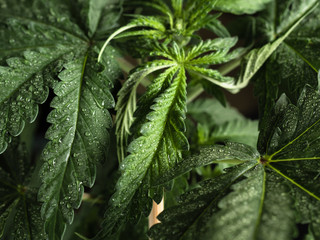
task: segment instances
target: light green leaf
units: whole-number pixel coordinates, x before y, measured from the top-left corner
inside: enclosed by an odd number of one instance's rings
[[[116,130],[118,149],[117,148],[119,161],[122,161],[126,155],[125,150],[127,146],[128,138],[129,133],[130,135],[130,128],[134,120],[133,114],[136,109],[136,90],[141,81],[150,74],[159,70],[167,68],[173,65],[172,63],[164,60],[160,60],[158,61],[154,61],[151,63],[139,68],[134,71],[126,81],[122,87],[118,94],[118,99],[117,104],[115,110],[117,111],[116,122]]]
[[[227,122],[221,125],[216,126],[210,134],[210,135],[207,141],[204,141],[205,144],[211,143],[212,144],[218,142],[227,141],[232,141],[242,143],[244,143],[253,147],[256,147],[258,138],[258,121],[252,121],[248,119],[244,120],[235,120]]]
[[[217,1],[213,1],[213,6],[214,10],[236,14],[240,15],[241,14],[252,14],[258,11],[259,11],[263,10],[266,5],[267,4],[271,2],[273,0],[215,0]]]
[[[121,164],[122,175],[117,184],[117,191],[112,197],[109,208],[106,213],[102,231],[98,234],[97,239],[102,239],[116,232],[121,224],[127,220],[123,214],[128,214],[133,203],[135,205],[134,210],[149,208],[144,204],[140,198],[135,199],[135,197],[143,197],[139,194],[146,196],[143,192],[147,191],[150,185],[152,185],[156,177],[165,173],[177,163],[181,160],[181,150],[187,147],[188,143],[182,132],[181,125],[185,114],[186,82],[185,72],[182,67],[174,78],[173,76],[171,85],[160,95],[155,99],[155,103],[151,107],[152,111],[147,115],[145,123],[141,126],[141,136],[132,141],[128,147],[129,155],[125,158]],[[152,91],[151,87],[148,91]]]
[[[246,119],[238,111],[238,110],[228,105],[225,107],[220,104],[218,100],[212,99],[207,98],[205,99],[199,99],[188,104],[188,114],[194,119],[198,122],[204,125],[210,126],[217,125],[221,125],[225,123],[231,121],[242,120]]]

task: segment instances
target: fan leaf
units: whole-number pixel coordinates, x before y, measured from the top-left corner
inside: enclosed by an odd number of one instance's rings
[[[285,240],[296,238],[297,224],[301,223],[309,225],[313,235],[318,236],[319,232],[317,228],[319,212],[313,210],[320,204],[320,194],[318,181],[320,164],[318,151],[319,147],[320,117],[318,111],[320,100],[319,92],[314,90],[307,85],[302,92],[296,106],[290,103],[284,97],[279,100],[274,110],[270,113],[267,127],[260,133],[258,147],[261,157],[257,157],[257,152],[243,155],[242,163],[235,168],[227,169],[225,173],[217,177],[202,183],[200,188],[190,191],[183,195],[181,202],[177,205],[166,210],[159,217],[160,223],[151,228],[150,234],[153,239],[244,239],[252,240],[274,238]],[[181,169],[189,170],[187,166],[197,166],[195,159],[200,158],[199,163],[204,165],[210,163],[225,162],[232,162],[238,151],[242,152],[238,145],[230,145],[226,150],[216,151],[221,145],[208,146],[205,151],[210,153],[210,147],[214,154],[201,154],[181,162]],[[233,173],[237,174],[244,165],[247,170],[236,176],[240,181],[225,183],[220,178],[227,178],[230,182]],[[222,182],[225,194],[217,193],[213,194],[215,190]],[[174,173],[170,176],[164,176],[163,182],[174,178]],[[304,202],[295,203],[294,198],[303,199]],[[295,219],[297,211],[300,219]]]

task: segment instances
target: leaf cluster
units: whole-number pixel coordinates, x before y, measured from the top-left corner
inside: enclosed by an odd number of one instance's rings
[[[102,0],[52,1],[36,0],[0,0],[0,239],[90,239],[205,239],[286,240],[302,239],[315,240],[320,239],[320,175],[319,136],[320,132],[319,51],[320,6],[318,0],[152,0],[148,1]],[[248,119],[228,103],[226,95],[235,94],[247,86],[251,81],[259,108],[259,120]],[[148,216],[153,205],[163,201],[165,210],[158,216],[160,223],[148,227]],[[251,27],[249,34],[243,32],[244,26],[234,27],[242,24]]]

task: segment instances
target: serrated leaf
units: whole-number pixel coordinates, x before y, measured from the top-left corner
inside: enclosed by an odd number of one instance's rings
[[[213,146],[201,146],[199,152],[200,153],[193,154],[187,158],[178,163],[169,171],[162,175],[157,178],[155,182],[155,186],[164,184],[189,171],[192,169],[208,165],[214,163],[218,163],[239,164],[243,163],[249,159],[255,159],[259,158],[259,155],[255,149],[245,144],[239,143],[227,142],[224,144],[217,144]]]
[[[213,1],[214,7],[213,5],[214,10],[236,14],[252,14],[258,11],[259,11],[263,10],[266,5],[267,4],[271,2],[272,0],[221,0],[216,0],[218,1]]]
[[[140,191],[146,191],[153,182],[155,177],[165,172],[169,169],[177,162],[181,160],[181,151],[184,146],[188,144],[186,139],[180,129],[176,128],[177,116],[183,118],[185,110],[186,86],[186,79],[183,67],[172,80],[171,84],[160,96],[155,99],[155,103],[151,107],[152,111],[147,116],[147,121],[141,126],[141,136],[132,141],[128,148],[129,154],[124,160],[121,165],[122,175],[117,184],[117,192],[112,196],[111,205],[107,211],[105,219],[103,223],[103,230],[98,234],[97,239],[103,238],[116,232],[121,224],[126,221],[123,214],[127,214],[132,204],[138,204],[135,208],[142,209],[147,208],[141,204],[140,199],[134,199],[134,196]]]
[[[162,223],[154,225],[149,232],[151,238],[156,240],[159,239],[203,239],[200,237],[203,233],[202,229],[215,211],[216,213],[216,207],[219,201],[224,195],[227,190],[233,183],[238,181],[244,173],[254,166],[250,163],[246,163],[236,167],[231,171],[216,178],[205,181],[200,183],[200,187],[193,189],[180,197],[179,205],[170,208],[161,213],[158,218]]]
[[[264,121],[263,119],[267,117],[268,113],[268,109],[272,109],[274,106],[277,98],[284,92],[291,101],[296,102],[306,83],[307,83],[315,87],[318,87],[317,72],[308,65],[291,46],[284,42],[271,57],[266,64],[255,77],[255,93],[259,98],[259,105],[261,120],[261,128]],[[294,81],[291,79],[297,79]]]
[[[283,183],[283,179],[273,173],[268,173],[261,165],[251,173],[249,173],[246,179],[232,186],[233,191],[219,202],[218,206],[221,210],[208,222],[208,226],[212,226],[205,232],[203,239],[223,239],[230,240],[235,238],[242,239],[257,239],[262,240],[267,239],[292,240],[295,232],[295,213],[293,207],[294,200],[290,197],[290,189]]]
[[[50,105],[55,108],[48,117],[48,121],[53,124],[49,129],[46,136],[50,141],[44,151],[43,156],[45,162],[42,168],[42,183],[38,198],[43,202],[42,211],[49,239],[61,239],[67,222],[71,222],[73,218],[73,208],[79,207],[82,198],[83,186],[92,186],[95,178],[95,164],[105,158],[105,152],[108,148],[108,136],[107,128],[112,126],[111,119],[107,109],[114,106],[112,95],[109,91],[115,78],[119,77],[117,66],[112,58],[114,50],[109,46],[106,54],[102,56],[102,64],[96,64],[97,42],[95,38],[84,33],[87,22],[82,23],[74,13],[74,6],[72,2],[34,0],[36,1],[1,1],[0,27],[1,45],[7,47],[0,53],[2,67],[0,71],[1,97],[1,136],[0,145],[4,148],[10,140],[10,135],[18,135],[22,130],[25,121],[33,122],[37,114],[38,105],[46,100],[49,92],[48,87],[53,87],[56,96]],[[93,20],[91,14],[87,29],[94,35],[94,30],[100,31],[99,23],[102,18],[98,13]],[[109,11],[99,3],[99,10],[103,14]],[[58,76],[61,81],[57,81]]]
[[[73,209],[78,208],[81,202],[83,191],[83,186],[92,186],[94,182],[96,173],[96,163],[104,159],[105,153],[108,147],[109,135],[107,129],[111,127],[112,123],[111,117],[107,109],[114,106],[113,98],[109,90],[112,85],[110,74],[106,71],[107,63],[100,66],[96,64],[97,50],[91,49],[84,55],[76,56],[64,65],[64,69],[59,75],[61,82],[55,84],[54,89],[56,96],[50,104],[55,109],[48,115],[48,120],[52,125],[47,132],[46,137],[50,140],[43,152],[44,163],[41,174],[42,184],[39,193],[40,200],[44,202],[42,208],[42,216],[47,220],[46,228],[52,239],[58,239],[64,233],[65,223],[71,223],[73,219]]]
[[[254,49],[246,55],[242,63],[242,69],[238,80],[241,82],[250,80],[257,72],[271,55],[290,34],[301,22],[308,15],[318,6],[319,2],[315,0],[303,1],[297,0],[293,2],[291,1],[283,1],[271,4],[269,8],[274,10],[269,14],[273,17],[269,20],[274,22],[265,24],[270,27],[268,29],[269,41],[271,41],[260,48]],[[281,11],[279,10],[290,4],[294,6],[292,11]],[[276,10],[276,16],[272,15]]]
[[[226,122],[236,120],[243,120],[244,118],[236,109],[228,105],[225,107],[220,104],[217,100],[213,99],[205,98],[207,99],[199,99],[188,104],[188,114],[194,119],[204,125],[212,126],[213,125],[220,125],[225,123]],[[223,112],[223,114],[220,113]]]
[[[250,240],[255,239],[269,239],[289,240],[296,237],[296,229],[298,223],[309,224],[314,236],[318,236],[317,226],[319,222],[319,214],[315,210],[319,206],[320,198],[319,184],[317,180],[319,176],[320,159],[318,152],[320,142],[318,141],[320,116],[317,110],[320,104],[320,96],[318,92],[307,86],[300,96],[296,107],[284,98],[280,99],[270,117],[267,127],[260,134],[258,147],[261,157],[256,158],[252,155],[247,155],[239,167],[247,165],[251,171],[242,172],[238,177],[246,177],[245,179],[232,185],[230,193],[224,197],[219,198],[219,194],[211,194],[221,182],[219,178],[227,177],[237,171],[231,168],[224,174],[211,180],[210,184],[203,183],[204,187],[190,191],[184,195],[179,205],[166,210],[158,217],[162,223],[151,228],[150,234],[153,239],[242,239]],[[220,161],[225,152],[214,151],[220,145],[216,145],[211,147],[215,154],[211,155],[211,162]],[[236,155],[231,145],[228,150],[232,156]],[[228,191],[230,185],[224,183],[223,191]],[[304,200],[296,204],[293,199],[297,197]],[[296,209],[300,218],[296,219]],[[189,164],[181,162],[182,167]],[[210,154],[205,158],[210,158]]]
[[[258,135],[258,121],[252,121],[248,119],[244,120],[235,120],[227,122],[221,125],[216,126],[210,134],[208,141],[204,140],[204,143],[210,143],[212,144],[217,142],[228,141],[232,141],[237,142],[244,143],[253,147],[256,147],[257,143]]]
[[[243,116],[235,109],[227,105],[225,107],[220,104],[217,100],[213,99],[200,99],[188,104],[188,115],[197,122],[196,129],[197,127],[197,144],[204,145],[210,145],[218,142],[231,141],[237,142],[244,143],[253,147],[256,147],[258,136],[258,122],[247,119]]]
[[[37,202],[36,197],[37,189],[30,185],[30,176],[32,172],[25,148],[24,146],[16,143],[11,145],[5,153],[0,156],[0,175],[1,179],[0,186],[0,235],[1,239],[41,239],[46,240],[47,236],[44,231],[44,224],[40,215],[40,203]]]
[[[20,134],[23,129],[26,122],[33,122],[38,114],[38,105],[44,102],[48,95],[48,87],[53,84],[53,79],[61,67],[61,65],[67,55],[77,48],[73,44],[81,45],[85,44],[86,39],[77,25],[70,21],[70,14],[67,7],[63,5],[58,6],[51,2],[45,5],[41,0],[31,2],[29,1],[23,3],[11,1],[4,1],[0,8],[0,45],[6,47],[0,51],[1,64],[0,71],[0,137],[0,152],[4,151],[11,140],[11,136],[16,136]],[[25,8],[34,7],[33,11],[25,11]]]
[[[309,65],[313,70],[318,72],[320,68],[320,62],[318,57],[319,53],[318,51],[320,42],[320,37],[316,34],[319,30],[320,26],[319,21],[320,8],[318,6],[310,15],[301,22],[301,26],[296,29],[286,40],[285,43],[294,51],[299,55],[301,59]]]
[[[300,26],[292,33],[274,53],[266,64],[256,76],[255,92],[259,99],[260,116],[265,118],[267,113],[266,109],[271,109],[274,105],[277,98],[283,93],[287,95],[291,101],[296,102],[305,84],[307,83],[315,87],[319,85],[316,77],[318,70],[320,67],[318,59],[317,45],[319,40],[315,33],[317,28],[319,25],[316,19],[319,14],[319,7],[317,7],[311,15],[304,19]],[[309,50],[312,45],[313,51]],[[293,77],[297,80],[292,81]]]
[[[133,114],[136,109],[136,90],[141,81],[150,74],[159,70],[172,66],[171,62],[159,60],[160,61],[153,61],[151,67],[148,63],[143,67],[141,67],[135,70],[124,84],[118,94],[118,99],[117,104],[115,110],[117,111],[116,122],[116,127],[118,150],[117,148],[119,161],[122,161],[126,155],[125,150],[127,146],[128,142],[128,136],[130,133],[130,128],[134,120]]]

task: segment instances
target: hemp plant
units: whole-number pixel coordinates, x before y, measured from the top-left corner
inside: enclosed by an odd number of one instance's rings
[[[51,240],[92,239],[120,239],[265,240],[320,240],[320,96],[319,87],[320,73],[320,2],[316,0],[136,0],[77,0],[73,1],[51,0],[0,0],[0,239],[47,239]],[[258,102],[259,120],[250,120],[229,104],[226,95],[238,93],[249,85],[253,86]],[[161,201],[165,210],[157,216],[155,223],[149,215]]]

